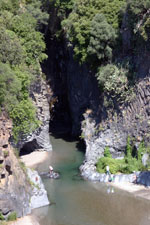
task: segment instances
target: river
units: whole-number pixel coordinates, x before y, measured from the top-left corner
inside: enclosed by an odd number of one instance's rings
[[[61,175],[61,178],[57,180],[47,179],[43,179],[44,184],[51,202],[51,205],[46,207],[40,208],[33,211],[41,225],[150,225],[150,201],[137,197],[132,194],[117,189],[105,184],[87,181],[80,178],[78,169],[84,158],[83,152],[78,150],[78,142],[69,142],[51,137],[53,148],[53,152],[49,152],[49,158],[44,163],[37,165],[37,170],[39,171],[47,170],[49,165],[52,165],[56,171],[60,171]]]

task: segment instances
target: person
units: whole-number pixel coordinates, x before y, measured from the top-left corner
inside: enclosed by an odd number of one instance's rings
[[[106,169],[106,174],[109,175],[110,174],[109,167],[107,164]]]
[[[49,173],[52,174],[53,172],[53,167],[51,166],[49,166]]]
[[[106,175],[108,175],[108,181],[111,182],[112,182],[112,178],[109,167],[107,164],[106,169]]]

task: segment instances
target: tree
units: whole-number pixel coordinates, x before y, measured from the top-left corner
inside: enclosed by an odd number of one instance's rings
[[[24,52],[22,47],[20,43],[20,41],[15,33],[11,31],[7,30],[6,29],[2,27],[0,31],[0,61],[4,63],[9,63],[13,65],[16,65],[21,63],[22,61],[23,63]]]
[[[69,39],[73,44],[74,45],[74,49],[75,57],[82,63],[87,61],[88,54],[87,49],[90,41],[91,23],[96,14],[101,14],[105,15],[106,20],[108,24],[110,24],[117,31],[119,27],[121,22],[121,15],[120,11],[123,6],[124,6],[126,1],[124,0],[104,0],[106,1],[100,0],[75,0],[74,3],[72,11],[67,19],[62,22],[63,29],[67,31],[67,34],[69,38]]]
[[[90,58],[93,61],[97,64],[99,64],[105,61],[110,61],[112,57],[112,48],[115,42],[116,34],[115,36],[115,31],[110,24],[108,24],[103,14],[97,14],[93,19],[91,25],[90,36],[90,40],[87,51]]]

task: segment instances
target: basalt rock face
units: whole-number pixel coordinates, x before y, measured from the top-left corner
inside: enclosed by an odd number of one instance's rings
[[[16,157],[14,153],[14,150],[9,142],[10,134],[11,136],[12,124],[11,122],[3,113],[0,118],[0,212],[4,215],[5,219],[11,212],[16,212],[18,217],[21,217],[30,213],[33,208],[41,207],[42,206],[50,204],[47,197],[47,193],[37,172],[27,169],[23,165]]]
[[[59,133],[59,132],[71,134],[73,136],[79,136],[81,132],[81,122],[83,119],[83,114],[87,108],[93,108],[98,105],[99,99],[99,91],[96,79],[92,72],[88,70],[87,65],[80,65],[73,57],[73,50],[71,45],[64,36],[60,41],[56,40],[51,31],[47,38],[48,60],[43,67],[43,70],[47,76],[49,82],[54,94],[53,98],[55,102],[54,107],[52,110],[52,115],[54,116],[51,123],[50,128],[53,132],[53,125],[55,126],[54,130]],[[65,127],[64,131],[61,127]],[[56,127],[59,129],[56,131]]]
[[[146,76],[146,78],[139,80],[135,87],[133,98],[129,103],[116,104],[113,109],[111,108],[107,108],[103,105],[100,109],[100,106],[97,111],[97,116],[92,110],[84,114],[85,119],[82,123],[82,136],[84,137],[86,144],[86,152],[84,166],[81,171],[89,169],[93,167],[100,157],[103,157],[104,149],[107,145],[109,147],[113,157],[123,157],[127,142],[127,137],[129,136],[131,137],[136,150],[142,140],[148,145],[150,142],[150,78]]]
[[[31,189],[31,188],[27,181],[26,177],[24,173],[21,169],[17,159],[16,158],[14,154],[12,146],[9,143],[9,138],[11,134],[11,130],[12,126],[11,121],[6,118],[5,116],[1,116],[0,119],[0,210],[4,215],[8,215],[11,211],[16,211],[18,216],[22,216],[28,214],[31,210],[29,204]]]
[[[50,110],[50,105],[51,91],[49,87],[40,75],[31,87],[30,91],[30,95],[37,110],[37,117],[40,122],[40,124],[39,128],[29,135],[24,137],[20,137],[18,142],[17,144],[17,148],[20,149],[24,146],[28,152],[29,151],[30,152],[35,150],[36,149],[51,151],[52,149],[49,133]]]

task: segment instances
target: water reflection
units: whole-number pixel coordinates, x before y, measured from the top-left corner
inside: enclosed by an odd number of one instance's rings
[[[51,206],[46,207],[35,210],[34,213],[39,219],[41,225],[150,225],[150,201],[138,198],[133,195],[126,192],[121,191],[109,185],[102,184],[96,182],[94,183],[87,181],[82,180],[78,173],[78,168],[81,163],[83,159],[83,152],[78,152],[75,148],[76,142],[69,143],[59,139],[52,139],[54,151],[53,153],[50,153],[50,159],[45,162],[44,165],[39,165],[38,170],[43,171],[50,163],[54,168],[54,170],[61,171],[61,179],[55,180],[45,179],[44,181],[46,189],[47,189],[50,201],[53,203]]]

